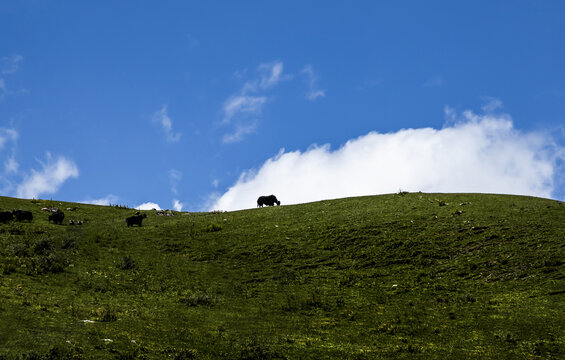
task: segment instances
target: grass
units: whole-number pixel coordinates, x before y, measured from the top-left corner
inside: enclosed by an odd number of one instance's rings
[[[565,357],[565,297],[564,267],[565,203],[530,197],[470,194],[428,194],[403,192],[391,195],[351,198],[290,206],[272,207],[225,213],[178,213],[165,217],[148,210],[142,227],[127,228],[125,219],[136,211],[123,206],[109,207],[49,201],[0,198],[0,210],[23,209],[33,211],[34,222],[0,224],[0,359],[218,359],[270,359],[507,358],[556,359]],[[65,219],[83,220],[82,226],[48,224],[48,214],[40,209],[53,206],[65,210]]]

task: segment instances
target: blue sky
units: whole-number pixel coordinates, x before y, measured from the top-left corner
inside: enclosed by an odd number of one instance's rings
[[[389,2],[275,1],[207,2],[167,1],[23,1],[0,3],[0,195],[137,206],[150,202],[162,207],[193,211],[215,209],[229,210],[254,207],[257,196],[274,193],[285,204],[341,197],[407,191],[478,192],[511,193],[565,199],[565,45],[565,3],[558,1],[407,1]]]

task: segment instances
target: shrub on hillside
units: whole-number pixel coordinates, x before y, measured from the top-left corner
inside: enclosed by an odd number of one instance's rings
[[[113,207],[117,209],[122,209],[129,210],[130,208],[126,205],[121,205],[117,204],[112,206],[115,206]],[[109,205],[111,206],[113,205]]]
[[[73,238],[66,237],[62,239],[61,244],[61,248],[64,249],[77,249],[76,240]]]
[[[46,273],[59,273],[63,271],[65,267],[69,265],[69,261],[66,258],[63,253],[59,251],[55,251],[46,255],[44,255],[31,259],[30,266],[28,266],[27,271],[27,275],[40,275]]]
[[[54,245],[52,240],[49,238],[41,238],[37,240],[36,239],[33,249],[35,254],[41,255],[48,254],[54,249]]]
[[[7,246],[7,252],[12,255],[18,257],[25,257],[29,256],[29,245],[26,243],[14,243]]]

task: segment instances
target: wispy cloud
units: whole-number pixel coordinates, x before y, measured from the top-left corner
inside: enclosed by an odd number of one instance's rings
[[[284,66],[281,61],[275,61],[261,64],[257,69],[258,74],[257,78],[245,82],[241,89],[229,97],[224,103],[222,109],[223,115],[222,126],[233,125],[232,132],[224,135],[222,139],[223,143],[231,143],[241,141],[248,135],[254,132],[258,125],[258,120],[262,112],[263,107],[270,100],[266,91],[274,87],[283,81],[291,78],[291,76],[283,74]],[[245,72],[237,72],[238,77],[242,77]]]
[[[96,199],[89,199],[82,201],[81,202],[81,203],[88,204],[99,205],[108,206],[114,204],[118,204],[119,200],[118,196],[112,194],[108,194],[108,195],[102,198]]]
[[[224,115],[223,123],[228,124],[234,116],[243,114],[254,115],[260,115],[263,106],[267,101],[267,96],[253,96],[240,94],[229,97],[224,104]]]
[[[178,195],[178,185],[182,178],[182,173],[179,171],[174,169],[170,169],[172,170],[169,170],[169,175],[170,187],[171,191],[174,195]]]
[[[12,74],[18,71],[19,65],[19,63],[23,60],[23,56],[16,54],[12,54],[14,55],[7,56],[0,58],[0,73],[3,74]]]
[[[257,123],[252,123],[248,124],[239,124],[235,125],[233,133],[225,134],[222,138],[222,142],[227,144],[229,143],[233,143],[242,141],[247,135],[254,133],[257,127]]]
[[[302,73],[306,75],[308,79],[309,89],[306,95],[306,98],[311,101],[313,101],[321,97],[325,97],[325,90],[320,89],[318,86],[319,77],[314,71],[311,65],[309,64],[302,69]]]
[[[16,142],[19,136],[18,131],[13,128],[0,128],[0,151],[2,151],[5,146],[8,142]]]
[[[178,142],[180,139],[182,134],[178,132],[174,132],[172,128],[172,121],[167,112],[167,105],[163,105],[161,109],[153,114],[153,122],[158,123],[162,128],[165,133],[168,142]]]
[[[19,164],[16,159],[15,157],[15,153],[12,153],[5,162],[5,170],[7,174],[14,174],[18,172],[19,168]]]
[[[375,194],[392,193],[398,190],[432,192],[471,192],[516,194],[551,197],[554,191],[558,164],[565,160],[565,149],[557,145],[549,134],[530,132],[524,133],[515,129],[511,117],[507,114],[477,113],[466,111],[461,114],[452,114],[454,121],[440,129],[425,128],[400,130],[394,133],[383,134],[374,132],[350,140],[338,150],[332,150],[329,145],[311,147],[306,151],[281,152],[276,156],[268,160],[257,170],[252,170],[242,173],[238,181],[221,196],[214,195],[215,200],[209,209],[231,210],[254,207],[256,198],[261,195],[274,193],[285,205],[326,199]]]
[[[489,113],[491,113],[503,107],[503,104],[501,100],[493,97],[487,96],[482,97],[482,98],[485,103],[481,108],[484,112]]]
[[[0,128],[0,159],[5,157],[4,156],[6,153],[7,155],[4,160],[4,167],[5,175],[9,176],[17,173],[19,169],[19,164],[16,158],[16,146],[19,134],[14,128]],[[10,144],[11,149],[6,152],[3,150]]]
[[[3,162],[3,171],[0,171],[0,193],[11,196],[16,196],[22,198],[36,198],[42,195],[56,193],[60,188],[68,179],[79,177],[79,171],[77,165],[71,160],[63,156],[59,156],[55,158],[47,151],[45,160],[37,160],[42,168],[38,169],[32,169],[28,171],[21,171],[19,162],[16,157],[17,152],[17,141],[20,135],[16,129],[12,128],[0,128],[0,161]]]
[[[259,66],[258,71],[260,72],[261,76],[259,83],[259,86],[263,89],[267,89],[272,87],[284,80],[292,79],[292,75],[283,75],[283,63],[280,61],[275,61],[270,63],[264,63]]]
[[[80,175],[77,165],[72,161],[62,156],[55,159],[47,152],[47,162],[41,162],[42,170],[31,170],[30,174],[26,176],[21,184],[17,186],[17,197],[26,199],[39,197],[40,195],[56,193],[66,180],[72,178],[76,178]]]
[[[16,54],[8,56],[2,57],[0,59],[0,75],[8,75],[13,74],[17,72],[19,68],[19,63],[23,60],[23,56]],[[13,91],[9,91],[6,85],[6,80],[2,77],[0,77],[0,100],[3,100],[7,94],[16,94],[25,93],[25,90]]]

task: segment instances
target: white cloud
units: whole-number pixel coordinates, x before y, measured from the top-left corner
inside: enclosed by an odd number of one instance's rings
[[[0,73],[5,74],[12,74],[18,71],[19,65],[19,63],[23,60],[23,56],[17,54],[13,54],[15,55],[12,55],[0,58]]]
[[[0,128],[0,152],[8,142],[16,142],[19,136],[18,132],[14,129],[12,128]]]
[[[5,194],[12,194],[15,187],[15,183],[11,177],[18,174],[19,164],[16,158],[17,141],[19,136],[18,132],[12,128],[0,128],[0,159],[4,158],[6,153],[6,157],[3,161],[4,167],[4,172],[0,171],[0,193]],[[10,148],[7,152],[3,153],[6,148]],[[1,99],[2,94],[0,94]]]
[[[311,101],[313,101],[320,97],[325,97],[325,90],[319,89],[317,85],[319,78],[314,72],[312,66],[308,64],[302,69],[302,73],[306,74],[308,78],[309,89],[306,95],[306,98]]]
[[[290,78],[290,75],[284,76],[282,75],[283,71],[283,63],[280,61],[273,61],[275,62],[261,64],[258,69],[261,74],[261,78],[259,84],[261,88],[266,89],[276,85],[281,81]]]
[[[24,58],[23,56],[16,54],[8,56],[3,56],[0,60],[0,73],[5,74],[12,74],[18,71],[19,64]]]
[[[23,60],[23,56],[16,54],[8,56],[2,57],[0,59],[0,74],[3,75],[13,74],[17,72],[19,67],[19,63]],[[6,84],[4,78],[0,77],[0,100],[3,100],[6,94],[14,93],[7,89]],[[21,93],[25,90],[21,90],[16,93]]]
[[[312,91],[307,94],[307,99],[312,101],[318,98],[319,97],[325,97],[325,91],[321,90],[315,90],[317,91]]]
[[[81,203],[87,204],[100,205],[105,206],[114,205],[118,203],[119,199],[119,197],[112,194],[110,194],[102,198],[97,199],[93,199],[81,201]]]
[[[483,111],[487,113],[491,113],[498,109],[502,109],[503,105],[501,100],[493,97],[482,97],[485,102],[485,103],[481,108]]]
[[[163,105],[161,109],[153,114],[153,122],[159,123],[166,135],[168,142],[178,142],[180,139],[182,134],[178,132],[173,132],[172,127],[172,121],[167,112],[167,105]]]
[[[234,143],[243,140],[245,136],[255,132],[257,127],[257,123],[251,123],[249,124],[239,124],[235,125],[235,128],[233,132],[228,134],[224,134],[222,141],[224,143]]]
[[[17,197],[29,199],[30,198],[36,198],[43,194],[52,194],[57,192],[64,182],[70,178],[76,178],[79,176],[79,172],[78,168],[74,162],[65,158],[66,157],[59,156],[54,162],[49,153],[47,155],[47,163],[41,163],[42,169],[38,171],[32,169],[31,174],[25,177],[23,183],[17,186]]]
[[[134,208],[137,210],[153,210],[153,209],[157,210],[161,210],[160,206],[158,204],[151,202],[147,202],[141,204]]]
[[[178,195],[178,184],[181,180],[182,178],[182,174],[180,171],[173,169],[172,168],[169,172],[169,177],[171,188],[171,192],[176,195]]]
[[[184,205],[184,204],[179,201],[180,200],[174,199],[173,202],[173,208],[176,212],[177,211],[181,212]]]
[[[13,173],[13,174],[17,173],[19,168],[19,164],[15,158],[15,156],[13,153],[5,162],[5,169],[6,173]]]
[[[254,207],[257,196],[275,194],[284,205],[336,198],[397,192],[398,190],[432,192],[472,192],[518,194],[548,197],[552,195],[557,162],[565,159],[565,149],[557,146],[548,134],[520,132],[514,128],[510,115],[478,115],[466,110],[456,122],[439,130],[430,128],[414,129],[404,129],[394,133],[383,134],[372,132],[349,141],[338,150],[331,150],[329,145],[311,147],[306,151],[281,152],[264,163],[259,170],[244,172],[236,183],[221,196],[217,197],[210,209],[231,210]]]
[[[223,123],[226,124],[230,122],[232,118],[236,115],[242,114],[259,115],[261,112],[263,105],[267,102],[267,98],[263,96],[235,95],[227,99],[224,105],[224,118]]]
[[[242,88],[228,98],[224,103],[222,107],[223,115],[222,125],[226,126],[232,124],[236,119],[233,131],[229,134],[224,135],[222,141],[225,143],[231,143],[243,140],[245,136],[254,132],[258,125],[258,119],[262,112],[263,106],[270,100],[265,92],[277,85],[282,81],[290,79],[291,75],[283,75],[284,64],[280,61],[276,61],[268,63],[263,63],[256,69],[259,74],[258,78],[245,82]],[[235,72],[238,78],[243,76],[246,72]]]

